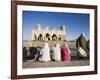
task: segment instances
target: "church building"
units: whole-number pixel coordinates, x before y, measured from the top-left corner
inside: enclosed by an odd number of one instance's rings
[[[45,27],[45,29],[42,29],[42,26],[39,24],[35,25],[37,26],[32,30],[32,40],[35,41],[66,41],[66,34],[65,25],[62,25],[60,30],[56,30],[54,26],[52,29],[49,29],[49,27]]]

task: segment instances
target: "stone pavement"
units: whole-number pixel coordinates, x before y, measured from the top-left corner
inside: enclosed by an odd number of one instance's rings
[[[89,59],[87,58],[80,58],[77,56],[76,43],[74,42],[67,42],[68,45],[71,51],[71,54],[72,60],[68,62],[66,61],[62,61],[56,62],[52,61],[48,62],[42,62],[36,61],[38,62],[34,61],[30,60],[31,61],[23,62],[22,67],[25,68],[35,68],[48,67],[61,67],[74,66],[84,66],[89,65]],[[50,42],[49,40],[49,44],[51,44],[48,46],[52,46],[58,42]],[[33,43],[35,42],[30,43],[33,44],[31,43],[38,44],[40,45],[41,43],[41,45],[45,42],[40,42],[36,41],[38,42]],[[26,41],[25,43],[27,43]],[[60,42],[59,41],[59,43],[60,43]],[[61,41],[61,43],[62,43],[62,42]]]
[[[36,62],[32,61],[29,61],[23,62],[23,68],[38,68],[51,67],[62,67],[75,66],[84,66],[89,65],[89,59],[85,58],[81,59],[78,58],[74,59],[73,61],[73,59],[70,61],[61,61],[57,62],[53,61],[47,62],[38,62],[34,61]]]

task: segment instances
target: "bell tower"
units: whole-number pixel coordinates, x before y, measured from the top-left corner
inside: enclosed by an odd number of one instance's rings
[[[63,25],[61,26],[61,30],[65,32],[66,31],[65,28],[67,26]]]
[[[65,27],[67,26],[63,25],[61,26],[61,30],[64,35],[63,34],[63,39],[64,41],[67,40],[66,35],[66,28]]]

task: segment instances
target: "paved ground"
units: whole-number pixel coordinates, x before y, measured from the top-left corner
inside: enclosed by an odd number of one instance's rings
[[[72,60],[68,62],[69,61],[62,61],[56,62],[52,61],[48,62],[37,62],[31,61],[23,62],[23,68],[39,68],[43,67],[41,68],[46,67],[62,67],[75,66],[84,66],[89,65],[89,59],[83,58],[84,59],[75,58],[77,59],[72,59]]]

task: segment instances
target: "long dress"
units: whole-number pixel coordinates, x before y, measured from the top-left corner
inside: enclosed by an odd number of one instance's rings
[[[51,60],[50,57],[50,49],[48,45],[48,43],[45,43],[44,47],[41,49],[40,53],[42,56],[38,59],[41,61],[47,62]]]
[[[64,47],[62,48],[61,49],[61,53],[62,61],[70,61],[71,59],[70,51],[69,48]]]
[[[79,47],[78,50],[77,50],[80,57],[87,57],[87,54],[85,50],[83,49],[81,48],[83,47]]]
[[[55,61],[61,61],[61,53],[60,48],[60,44],[57,43],[56,47],[53,47],[53,54],[52,55],[54,56],[52,56]]]

